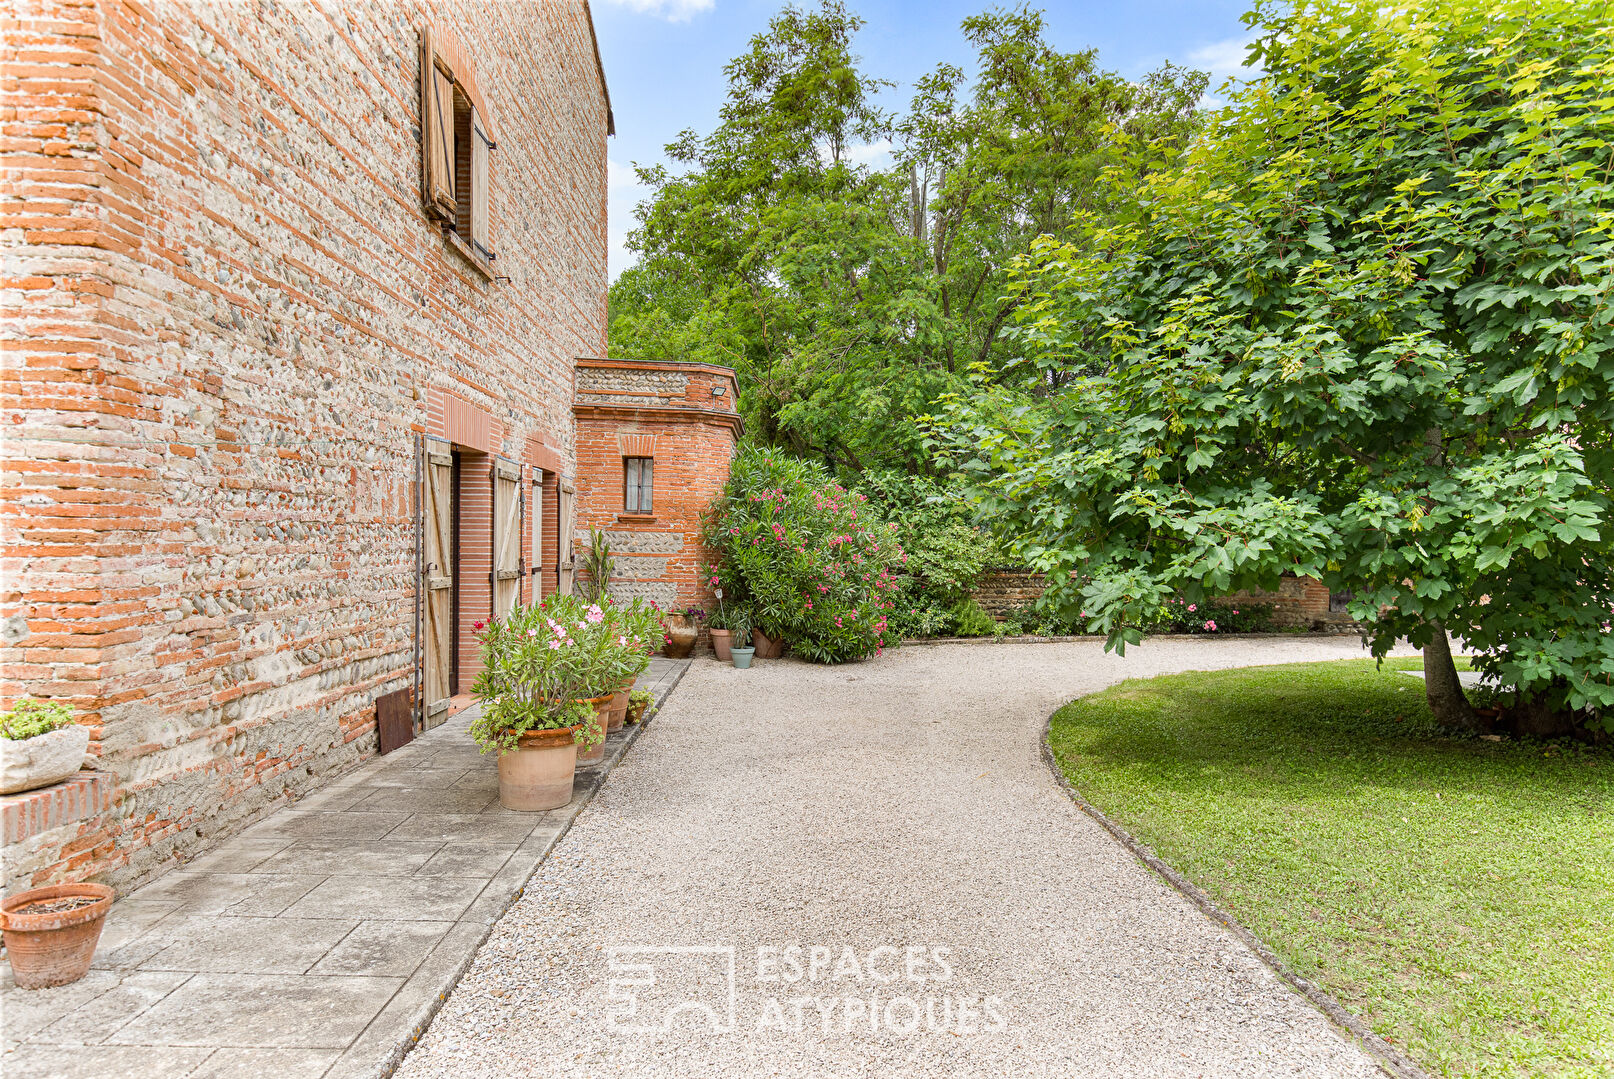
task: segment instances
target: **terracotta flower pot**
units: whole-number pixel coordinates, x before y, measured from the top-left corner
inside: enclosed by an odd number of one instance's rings
[[[731,660],[731,646],[732,634],[730,630],[724,629],[710,629],[709,633],[714,654],[719,661],[727,662]]]
[[[642,722],[649,705],[649,701],[640,701],[636,702],[630,702],[627,719],[628,723],[637,724]]]
[[[664,654],[669,658],[685,658],[689,656],[698,638],[698,629],[686,615],[668,615],[665,621],[666,635]]]
[[[504,808],[522,812],[532,812],[558,808],[569,803],[572,797],[577,756],[576,727],[524,732],[519,736],[516,748],[500,754],[498,759],[499,801]]]
[[[612,696],[609,705],[607,731],[613,731],[618,730],[623,726],[626,719],[630,696],[632,689],[632,680]]]
[[[588,699],[586,703],[593,705],[596,712],[589,725],[598,732],[598,740],[592,748],[586,750],[579,746],[576,760],[581,763],[592,763],[602,760],[605,752],[605,735],[608,729],[610,704],[614,696],[610,694]]]
[[[25,990],[65,985],[80,979],[88,970],[115,892],[105,885],[84,883],[46,886],[22,892],[3,900],[4,944],[12,966],[15,985]],[[22,913],[20,909],[36,904],[75,898],[92,898],[92,903],[69,910]]]
[[[752,630],[752,644],[755,650],[755,658],[762,659],[778,658],[781,654],[783,645],[782,638],[771,638],[759,630]]]

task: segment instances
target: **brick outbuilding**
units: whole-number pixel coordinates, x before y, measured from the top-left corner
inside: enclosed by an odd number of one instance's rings
[[[4,167],[4,484],[0,499],[0,696],[68,700],[91,730],[97,773],[4,805],[6,890],[89,876],[127,887],[192,855],[377,749],[377,699],[400,704],[412,726],[438,723],[475,674],[471,621],[571,583],[574,525],[602,519],[591,498],[621,481],[622,459],[579,449],[576,357],[606,355],[606,139],[614,120],[585,0],[348,6],[79,3],[21,0],[3,24],[0,159]],[[671,437],[655,446],[658,488],[681,455]],[[698,442],[712,477],[727,467],[718,443]],[[662,576],[681,596],[697,585]],[[722,381],[715,368],[688,377]]]

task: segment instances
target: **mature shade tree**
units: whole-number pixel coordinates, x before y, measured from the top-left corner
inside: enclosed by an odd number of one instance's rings
[[[990,517],[1024,538],[1022,554],[1055,581],[1054,599],[1082,611],[1121,648],[1163,599],[1271,586],[1289,569],[1355,594],[1350,606],[1380,656],[1402,635],[1424,649],[1429,701],[1444,723],[1468,728],[1479,722],[1454,673],[1446,634],[1463,639],[1483,673],[1516,691],[1515,728],[1549,734],[1577,721],[1614,730],[1614,532],[1610,491],[1614,471],[1614,29],[1585,4],[1555,0],[1425,1],[1403,5],[1304,0],[1291,6],[1262,0],[1246,18],[1258,31],[1251,58],[1265,68],[1171,171],[1112,185],[1136,192],[1125,219],[1095,222],[1079,243],[1039,240],[1015,284],[1020,362],[975,396],[952,401],[944,430]]]
[[[741,406],[754,437],[852,472],[878,465],[924,470],[927,459],[919,417],[945,392],[959,388],[970,363],[998,360],[1017,298],[1006,298],[1007,268],[1041,234],[1067,235],[1078,214],[1105,213],[1107,196],[1093,181],[1106,166],[1117,162],[1118,131],[1142,136],[1168,161],[1194,127],[1205,76],[1168,66],[1137,85],[1100,70],[1093,52],[1062,53],[1047,44],[1042,16],[1026,10],[965,19],[962,30],[980,58],[975,79],[946,64],[917,84],[910,109],[898,118],[881,109],[878,96],[891,85],[862,71],[851,44],[862,21],[837,0],[809,9],[785,8],[728,68],[729,94],[716,129],[704,136],[688,131],[666,149],[673,166],[638,170],[651,191],[628,242],[641,258],[611,288],[612,353],[704,359],[737,367],[743,389]]]

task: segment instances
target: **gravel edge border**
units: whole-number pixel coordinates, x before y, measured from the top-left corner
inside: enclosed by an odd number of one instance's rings
[[[626,733],[617,750],[602,763],[598,782],[592,784],[584,794],[567,805],[572,811],[559,830],[542,850],[521,885],[509,895],[466,955],[448,971],[440,982],[436,993],[417,1009],[406,1035],[394,1044],[372,1074],[383,1079],[391,1076],[422,1037],[451,992],[469,970],[481,948],[485,944],[504,915],[523,896],[526,886],[604,784],[610,773],[642,734],[680,683],[692,664],[686,664],[655,702],[652,710]]]
[[[1258,937],[1217,904],[1210,896],[1166,863],[1153,851],[1085,799],[1064,774],[1052,750],[1049,738],[1052,719],[1051,715],[1044,725],[1041,740],[1041,754],[1055,781],[1077,807],[1106,830],[1111,837],[1197,907],[1203,914],[1232,933],[1286,984],[1317,1007],[1329,1021],[1356,1040],[1377,1062],[1380,1069],[1395,1079],[1432,1079],[1417,1064],[1383,1039],[1327,992],[1289,967]]]

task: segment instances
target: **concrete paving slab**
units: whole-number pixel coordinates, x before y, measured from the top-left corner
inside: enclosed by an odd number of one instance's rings
[[[146,935],[161,946],[149,957],[139,962],[142,971],[182,971],[189,972],[297,974],[307,971],[359,924],[359,919],[309,919],[290,917],[217,917],[178,915],[166,919]]]
[[[406,819],[407,812],[367,812],[340,810],[328,812],[303,812],[287,809],[254,826],[242,835],[248,839],[330,837],[356,839],[378,839],[386,835]]]
[[[483,787],[455,787],[450,785],[439,788],[416,789],[404,787],[384,787],[376,789],[354,808],[359,812],[394,812],[407,813],[426,812],[479,813],[497,799],[497,788],[489,790]],[[447,770],[430,769],[425,774],[438,775]]]
[[[285,911],[286,918],[417,920],[457,920],[488,884],[488,878],[429,877],[388,877],[382,878],[333,876],[326,879]]]
[[[212,1051],[206,1048],[186,1048],[163,1046],[122,1046],[82,1048],[25,1048],[4,1057],[5,1076],[26,1076],[30,1079],[170,1079],[177,1076],[188,1076],[209,1057]]]
[[[510,839],[519,843],[533,828],[536,814],[496,813],[491,811],[487,814],[443,813],[417,813],[406,818],[386,837],[390,839],[433,839],[443,842],[453,841],[470,842],[495,842]]]
[[[433,949],[456,923],[450,921],[394,920],[366,920],[349,933],[308,971],[313,974],[343,975],[358,974],[407,977],[414,973]]]
[[[245,1079],[250,1076],[265,1079],[320,1079],[341,1054],[335,1050],[222,1048],[214,1051],[197,1071],[190,1072],[186,1079]]]
[[[519,846],[498,845],[465,844],[451,842],[443,845],[414,874],[419,876],[494,877],[505,865]]]
[[[280,913],[322,881],[325,875],[246,873],[194,873],[186,869],[170,873],[137,893],[143,902],[175,902],[189,914],[223,914],[270,917]]]
[[[346,976],[197,974],[163,1000],[108,1037],[105,1043],[162,1046],[346,1048],[404,984],[401,978]]]
[[[94,1045],[141,1013],[153,1006],[188,980],[190,974],[182,972],[153,971],[133,973],[123,978],[117,985],[31,1035],[27,1040],[28,1044],[55,1045]]]
[[[378,840],[317,838],[294,841],[260,864],[259,871],[332,875],[409,876],[426,864],[444,845],[438,840],[419,841],[384,839]]]

